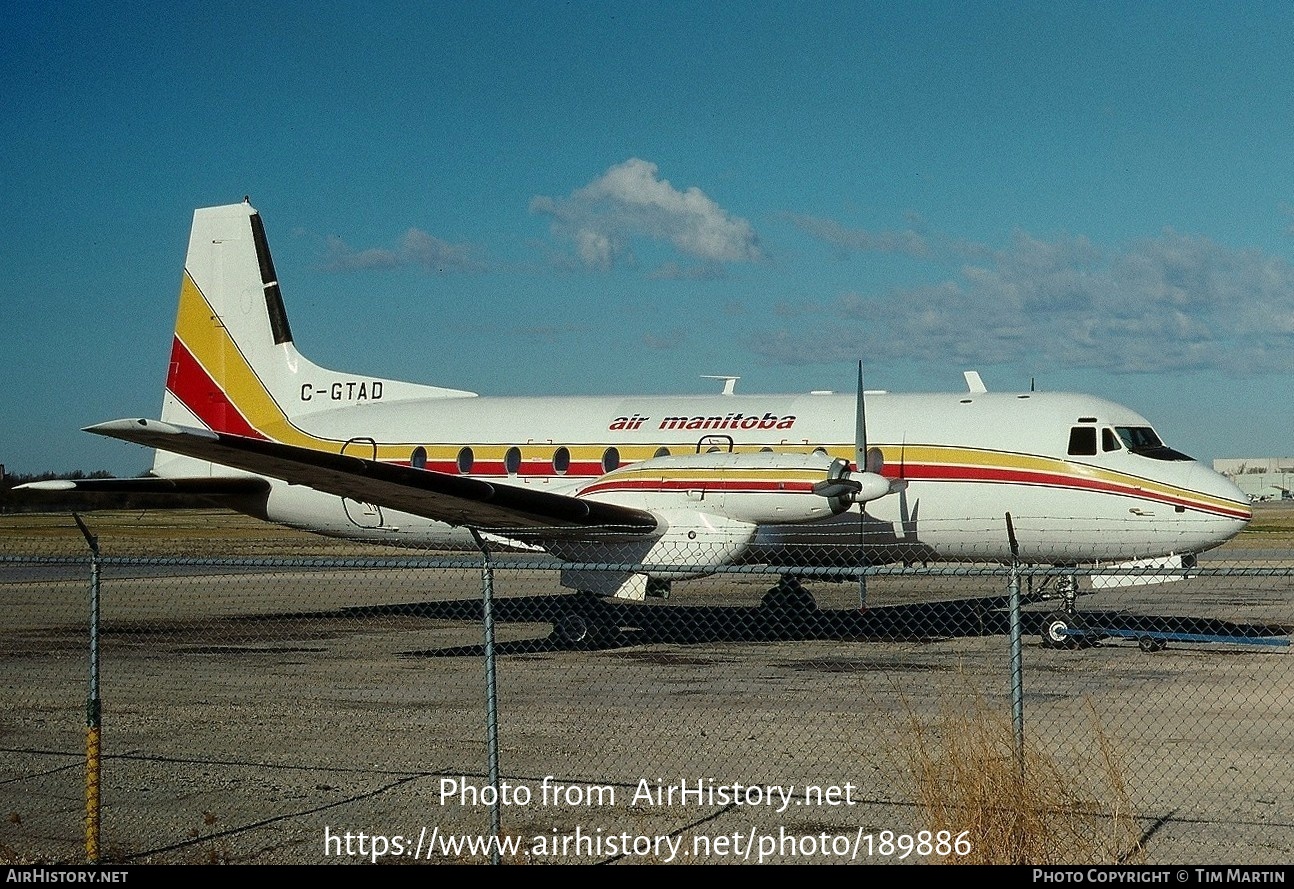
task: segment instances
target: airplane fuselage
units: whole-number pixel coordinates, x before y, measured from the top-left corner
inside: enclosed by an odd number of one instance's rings
[[[878,559],[1009,559],[1005,514],[1011,513],[1022,559],[1058,562],[1129,559],[1172,552],[1200,552],[1232,537],[1250,518],[1249,505],[1229,481],[1193,460],[1156,458],[1129,450],[1118,431],[1150,429],[1149,421],[1124,407],[1092,396],[1061,393],[867,394],[871,442],[884,453],[884,475],[907,480],[907,491],[867,504],[866,539]],[[682,489],[702,513],[731,493],[697,472],[670,485],[655,472],[651,485],[603,476],[613,470],[662,456],[713,452],[853,455],[854,396],[838,394],[521,398],[457,397],[385,401],[382,380],[369,380],[369,397],[298,417],[300,431],[336,450],[422,468],[654,509]],[[330,533],[427,545],[460,546],[471,541],[466,532],[425,519],[333,497],[332,520],[322,524],[319,498],[281,486],[269,497],[267,518]],[[766,555],[789,545],[808,552],[858,546],[860,517],[857,508],[807,523],[763,523],[753,549]],[[346,392],[348,379],[313,386],[328,392]]]

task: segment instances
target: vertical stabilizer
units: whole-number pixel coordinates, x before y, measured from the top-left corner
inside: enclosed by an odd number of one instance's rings
[[[334,372],[311,363],[296,351],[261,216],[247,201],[237,204],[195,210],[187,253],[161,415],[165,422],[328,450],[339,450],[339,445],[312,435],[305,427],[310,415],[355,403],[470,396],[475,393]],[[164,476],[207,474],[210,466],[159,452],[153,470]]]

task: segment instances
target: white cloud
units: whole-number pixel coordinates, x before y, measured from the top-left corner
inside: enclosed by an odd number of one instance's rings
[[[324,263],[325,268],[336,271],[352,271],[376,268],[388,268],[400,264],[395,251],[377,248],[357,251],[351,248],[338,236],[328,236],[326,243],[326,257]]]
[[[784,328],[756,338],[752,348],[774,361],[789,363],[841,362],[866,354],[883,361],[935,355],[941,361],[967,365],[1018,364],[1029,367],[1058,366],[1133,373],[1157,373],[1210,368],[1239,374],[1294,369],[1294,264],[1258,251],[1228,248],[1205,237],[1166,232],[1113,249],[1101,248],[1081,236],[1046,241],[1018,232],[1004,248],[962,243],[939,258],[956,269],[930,284],[872,295],[853,293],[818,303],[838,320],[833,338],[825,339],[814,330],[812,318],[799,321],[783,311]],[[957,256],[975,258],[955,267]]]
[[[631,242],[637,237],[668,244],[686,256],[709,263],[748,262],[764,258],[755,233],[749,222],[728,213],[695,186],[681,192],[659,176],[656,164],[632,158],[607,170],[602,176],[563,199],[536,195],[530,203],[530,211],[551,217],[553,235],[571,240],[585,266],[605,270],[631,256]]]
[[[338,236],[329,236],[326,243],[325,268],[334,271],[354,271],[377,268],[391,268],[403,265],[417,265],[429,271],[442,274],[450,271],[469,272],[484,271],[487,267],[485,263],[474,258],[472,248],[466,245],[451,244],[416,228],[410,228],[402,237],[398,246],[394,249],[372,248],[357,251],[350,247]]]
[[[484,265],[472,257],[470,248],[460,244],[451,244],[416,228],[410,228],[403,237],[401,245],[401,255],[411,261],[428,269],[443,272],[447,270],[468,271],[483,271]]]
[[[587,229],[582,229],[575,232],[574,237],[578,254],[582,262],[589,267],[605,270],[611,267],[616,249],[610,237],[603,233]]]

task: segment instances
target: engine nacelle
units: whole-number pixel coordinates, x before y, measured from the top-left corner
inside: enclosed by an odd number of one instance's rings
[[[814,489],[839,465],[824,454],[760,453],[715,453],[660,457],[643,461],[609,472],[582,488],[577,496],[631,506],[659,513],[685,508],[720,516],[751,525],[799,523],[824,519],[845,511],[851,505],[847,499],[820,494]]]

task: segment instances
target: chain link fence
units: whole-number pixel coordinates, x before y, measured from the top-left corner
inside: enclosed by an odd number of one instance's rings
[[[925,563],[913,541],[891,540],[886,564],[857,565],[857,547],[804,548],[793,564],[775,564],[771,551],[726,567],[652,556],[671,584],[647,584],[643,601],[592,597],[562,585],[594,576],[624,579],[642,565],[606,559],[615,546],[565,547],[560,558],[502,547],[487,534],[484,552],[431,552],[327,540],[224,513],[89,513],[84,521],[99,545],[102,861],[309,863],[388,860],[461,862],[1004,861],[1035,863],[1284,863],[1294,858],[1294,712],[1287,630],[1294,622],[1294,508],[1260,505],[1249,531],[1181,568],[1147,567],[1135,585],[1124,568],[1064,569],[1031,564]],[[70,515],[0,516],[0,861],[80,862],[85,860],[90,548]],[[1014,588],[1021,604],[1016,645],[1009,606]],[[1027,550],[1029,522],[1013,528]]]

